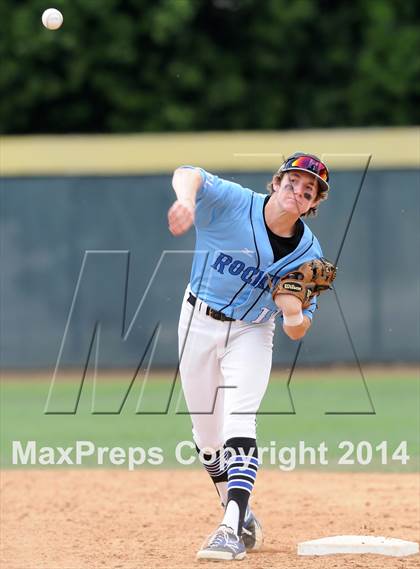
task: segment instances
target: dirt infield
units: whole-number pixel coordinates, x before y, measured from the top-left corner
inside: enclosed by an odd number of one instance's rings
[[[221,513],[214,490],[204,471],[169,470],[151,470],[134,472],[103,470],[67,470],[25,471],[9,470],[1,473],[1,568],[6,569],[162,569],[203,567],[209,563],[195,561],[195,554],[205,536],[213,530],[219,521]],[[282,473],[272,470],[262,470],[258,475],[253,505],[265,528],[265,544],[261,552],[249,555],[239,566],[244,569],[291,568],[382,568],[413,569],[420,564],[420,555],[397,559],[372,555],[316,557],[296,557],[296,546],[299,541],[337,534],[381,535],[418,541],[420,531],[419,478],[417,474],[379,474],[299,472]],[[224,567],[230,563],[219,563],[217,567]]]

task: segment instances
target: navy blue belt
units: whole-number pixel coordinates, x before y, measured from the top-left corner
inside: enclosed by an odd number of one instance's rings
[[[235,321],[235,319],[227,316],[223,313],[219,311],[217,311],[208,306],[207,306],[206,310],[206,314],[216,320],[224,322],[225,321]],[[197,298],[190,292],[187,301],[194,307],[197,301]]]

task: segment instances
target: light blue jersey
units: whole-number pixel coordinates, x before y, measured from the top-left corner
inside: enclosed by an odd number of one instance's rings
[[[269,290],[268,277],[275,283],[284,275],[297,268],[303,263],[323,256],[318,241],[305,223],[304,232],[296,250],[274,263],[274,257],[263,215],[264,200],[266,196],[255,192],[236,183],[222,179],[199,168],[203,183],[197,194],[195,215],[196,243],[190,282],[192,292],[211,307],[235,319],[255,323],[261,323],[274,318],[279,312]],[[311,319],[316,306],[316,297],[310,307],[302,311]]]

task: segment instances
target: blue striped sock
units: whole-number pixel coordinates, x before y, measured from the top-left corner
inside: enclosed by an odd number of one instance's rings
[[[228,476],[228,505],[225,512],[225,517],[222,523],[232,527],[237,534],[240,535],[247,510],[249,498],[254,486],[259,464],[258,457],[258,452],[255,439],[240,437],[235,437],[227,441],[225,447],[233,450],[230,458],[228,462],[228,468],[227,472]],[[229,504],[233,500],[239,508],[230,508]]]
[[[228,492],[234,489],[246,490],[251,495],[255,481],[259,464],[258,459],[252,456],[251,457],[235,456],[230,459],[228,467]]]

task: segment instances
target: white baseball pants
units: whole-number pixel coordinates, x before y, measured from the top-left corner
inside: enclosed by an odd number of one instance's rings
[[[184,296],[178,330],[179,339],[180,373],[183,390],[189,412],[192,420],[194,441],[200,449],[207,447],[217,450],[223,447],[225,441],[233,437],[243,437],[256,438],[256,414],[267,387],[271,370],[273,339],[275,325],[274,321],[258,324],[252,324],[239,321],[229,322],[217,321],[206,314],[207,304],[198,299],[194,307],[187,301],[190,291],[189,286]]]

